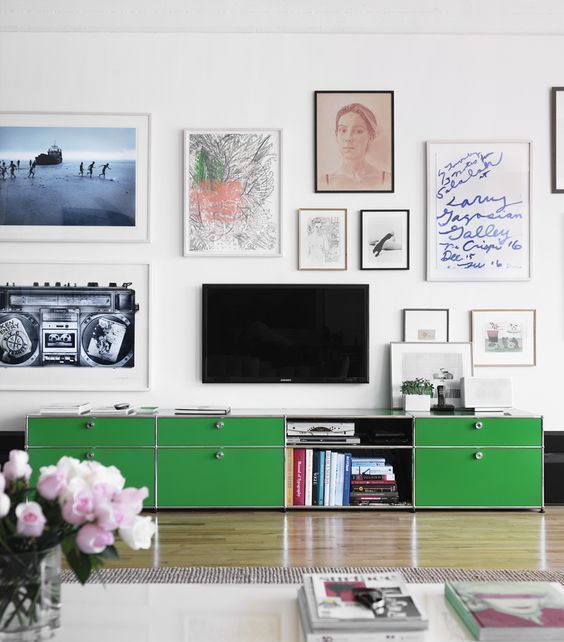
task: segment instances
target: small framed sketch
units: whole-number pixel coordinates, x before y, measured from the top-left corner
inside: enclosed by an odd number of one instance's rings
[[[536,366],[536,309],[483,309],[471,311],[471,325],[474,366]]]
[[[473,375],[471,342],[434,343],[430,342],[392,342],[390,346],[391,362],[391,392],[393,408],[400,408],[402,404],[401,385],[403,381],[421,378],[430,380],[434,387],[433,398],[437,403],[437,388],[440,384],[444,390],[445,402],[456,407],[461,407],[461,377],[468,377]]]
[[[564,193],[564,87],[552,87],[552,124],[551,131],[552,163],[552,193]]]
[[[185,130],[185,168],[184,255],[194,257],[219,256],[242,257],[275,257],[281,255],[281,130],[244,130]]]
[[[404,329],[403,336],[403,340],[409,342],[449,342],[449,309],[403,309],[403,323]]]
[[[394,192],[394,91],[315,91],[315,192]]]
[[[347,209],[298,209],[298,249],[299,261],[298,270],[347,270]]]
[[[409,210],[361,210],[361,270],[408,270],[410,257],[409,244]]]

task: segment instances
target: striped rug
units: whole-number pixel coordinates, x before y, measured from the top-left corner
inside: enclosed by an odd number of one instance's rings
[[[455,568],[369,567],[213,567],[198,566],[192,567],[130,568],[102,569],[92,574],[89,583],[166,583],[247,584],[301,584],[303,573],[366,573],[400,571],[409,583],[439,583],[449,580],[500,581],[544,581],[564,583],[564,569],[546,570],[463,569]],[[62,574],[63,582],[77,582],[71,570],[65,570]]]

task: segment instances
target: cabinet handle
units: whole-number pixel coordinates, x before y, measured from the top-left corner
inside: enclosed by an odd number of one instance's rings
[[[86,454],[86,459],[90,461],[94,460],[95,456],[94,452],[89,452],[87,453]]]
[[[224,452],[220,451],[218,452],[216,452],[215,457],[216,459],[220,460],[224,458]]]
[[[224,428],[224,422],[220,421],[216,422],[215,426],[217,429],[221,429]]]
[[[87,421],[86,425],[85,425],[87,429],[91,429],[95,427],[95,423],[90,421],[88,423]]]
[[[483,422],[479,421],[475,423],[475,428],[479,430],[483,428]]]
[[[483,454],[483,453],[479,451],[477,452],[476,452],[474,456],[476,460],[482,460],[484,455]]]

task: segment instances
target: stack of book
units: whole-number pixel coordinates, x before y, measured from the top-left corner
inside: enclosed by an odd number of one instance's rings
[[[428,621],[422,614],[417,605],[409,594],[402,575],[396,572],[389,573],[359,574],[304,574],[304,583],[298,592],[298,605],[305,642],[402,642],[421,642],[425,640],[425,631],[428,627]],[[376,589],[381,599],[370,608],[358,599],[358,591],[363,589]]]
[[[450,582],[445,584],[445,598],[477,641],[478,640],[516,641],[521,640],[564,640],[564,593],[547,582]]]
[[[174,415],[194,415],[198,416],[207,415],[215,416],[216,415],[226,415],[231,412],[231,408],[228,406],[182,406],[174,409]]]
[[[48,404],[41,407],[38,414],[51,415],[79,415],[87,413],[91,410],[91,402],[83,402],[81,403],[62,403]]]
[[[364,458],[354,457],[351,464],[350,505],[359,506],[382,504],[399,504],[399,494],[393,466],[386,464],[385,458]]]

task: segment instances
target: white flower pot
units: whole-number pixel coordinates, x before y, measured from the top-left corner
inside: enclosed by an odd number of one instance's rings
[[[405,412],[413,412],[430,411],[431,401],[431,395],[425,395],[407,394],[403,396],[403,404]]]

